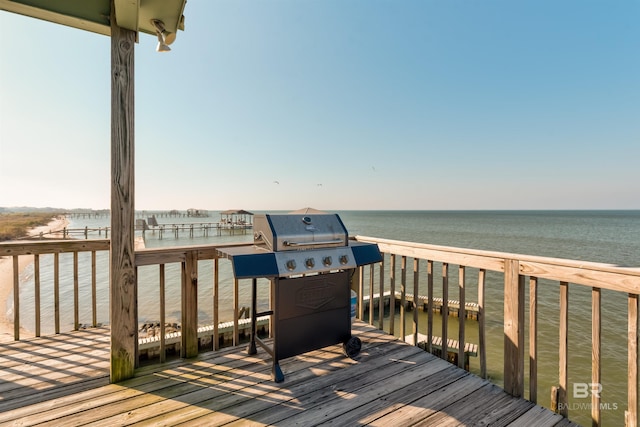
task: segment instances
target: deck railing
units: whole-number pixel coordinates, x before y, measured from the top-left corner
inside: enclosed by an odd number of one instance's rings
[[[91,300],[91,318],[90,325],[94,327],[97,325],[97,253],[105,251],[108,255],[110,240],[62,240],[50,241],[7,243],[0,243],[0,256],[12,257],[13,265],[13,310],[14,340],[20,340],[21,314],[20,287],[20,257],[28,256],[33,257],[33,271],[34,299],[33,304],[35,336],[41,336],[42,317],[41,302],[41,257],[52,256],[53,275],[52,279],[53,303],[53,316],[54,330],[56,334],[61,332],[61,302],[60,271],[61,265],[60,254],[71,253],[73,257],[72,265],[73,285],[73,330],[77,330],[81,327],[80,318],[80,299],[81,287],[79,275],[80,262],[79,253],[90,253],[90,277],[88,285],[82,284],[90,288]]]
[[[202,333],[199,333],[198,310],[198,303],[199,261],[213,260],[211,294],[206,298],[212,309],[212,324],[206,328],[204,334],[211,337],[212,343],[211,349],[216,351],[219,347],[220,307],[218,248],[222,247],[250,245],[252,243],[240,243],[236,244],[209,245],[146,249],[136,251],[135,258],[135,268],[158,265],[159,323],[160,330],[157,339],[159,347],[159,358],[162,363],[166,356],[166,306],[165,302],[166,288],[166,266],[178,263],[180,270],[181,319],[180,323],[181,329],[179,335],[180,341],[180,356],[185,357],[192,357],[198,354],[200,341]],[[239,344],[241,310],[239,303],[239,280],[233,280],[233,301],[231,310],[232,314],[232,345]]]
[[[640,281],[640,270],[597,263],[448,247],[357,236],[358,241],[376,243],[385,256],[382,263],[359,268],[353,285],[358,295],[358,317],[373,324],[377,321],[379,328],[402,337],[410,336],[417,345],[420,332],[425,331],[427,349],[431,350],[434,327],[434,298],[441,295],[441,356],[447,357],[451,330],[457,329],[457,363],[462,367],[466,359],[464,343],[470,338],[465,327],[465,308],[475,291],[478,307],[478,334],[480,375],[487,378],[487,322],[502,322],[504,334],[503,388],[512,395],[526,397],[536,403],[538,399],[539,291],[544,286],[544,296],[551,288],[541,283],[557,283],[559,304],[557,312],[559,329],[557,394],[551,404],[564,416],[568,416],[569,362],[569,289],[586,288],[591,292],[591,386],[599,386],[603,379],[601,359],[602,313],[602,290],[611,291],[626,298],[627,404],[625,422],[627,426],[636,426],[638,421],[638,328]],[[209,333],[213,339],[212,350],[218,349],[219,319],[219,270],[218,248],[234,245],[222,244],[137,250],[135,256],[136,268],[157,266],[160,315],[160,332],[158,337],[161,361],[165,360],[167,334],[165,330],[165,275],[167,265],[178,264],[180,272],[181,316],[180,353],[182,357],[194,357],[199,351],[198,296],[199,261],[213,261],[211,294],[207,298],[212,305],[213,319]],[[0,243],[0,255],[13,257],[15,340],[19,339],[20,313],[18,256],[34,255],[34,283],[39,288],[39,256],[53,253],[56,272],[60,253],[71,251],[74,255],[74,329],[78,329],[78,253],[87,251],[92,254],[93,322],[95,326],[95,288],[96,252],[109,250],[109,240]],[[233,280],[232,323],[233,344],[239,344],[239,282]],[[492,287],[500,288],[502,318],[487,317],[486,292],[496,293]],[[601,397],[597,391],[591,394],[591,417],[595,425],[601,424]],[[458,299],[458,327],[453,328],[448,319],[450,297]],[[426,293],[426,322],[418,318],[418,298],[421,292]],[[40,315],[38,291],[36,289],[36,336],[40,333]],[[395,297],[390,298],[387,313],[383,296],[387,291],[392,297],[399,293],[400,305],[396,307]],[[528,394],[525,394],[525,360],[528,360]],[[449,287],[457,282],[457,295],[453,295]],[[59,287],[57,271],[54,275],[56,292]],[[406,322],[411,325],[411,333],[407,335]],[[61,332],[58,319],[55,333]],[[441,289],[434,284],[439,280],[442,284]],[[55,319],[59,318],[57,301]],[[367,319],[365,299],[369,306]],[[373,304],[377,293],[379,303]],[[471,285],[470,276],[477,284]],[[525,292],[528,283],[528,301]],[[496,274],[500,277],[496,286]]]
[[[591,394],[591,417],[594,425],[600,425],[602,408],[600,395],[602,378],[601,349],[602,289],[625,294],[627,301],[627,409],[625,413],[625,425],[636,426],[638,422],[638,322],[640,283],[640,269],[619,267],[606,264],[447,247],[357,236],[355,240],[377,244],[389,263],[387,277],[385,273],[385,260],[379,266],[377,275],[374,266],[360,268],[359,289],[359,306],[363,307],[363,296],[374,295],[374,285],[377,280],[380,296],[388,287],[394,295],[397,285],[396,268],[397,258],[400,258],[400,294],[403,302],[408,291],[406,278],[409,260],[413,259],[413,294],[417,296],[421,277],[427,280],[428,310],[426,326],[427,344],[431,343],[433,332],[433,308],[434,262],[441,265],[443,313],[447,313],[450,272],[453,265],[458,267],[459,317],[463,319],[468,284],[466,279],[469,269],[477,269],[477,292],[479,311],[479,340],[480,374],[485,378],[487,374],[487,353],[485,297],[487,271],[503,274],[504,376],[504,389],[512,395],[525,397],[525,330],[528,325],[529,401],[538,402],[538,358],[539,338],[538,297],[540,280],[550,280],[559,283],[559,301],[558,386],[553,389],[557,395],[552,396],[552,406],[564,416],[568,416],[569,370],[569,286],[589,287],[592,295],[591,336],[592,369],[591,380],[585,393]],[[463,320],[458,327],[458,364],[464,361],[463,344],[467,338]],[[448,332],[447,315],[442,316],[442,354],[445,358]],[[413,342],[417,342],[419,327],[414,297],[412,323]],[[400,336],[405,336],[405,304],[400,303]],[[390,301],[388,331],[394,332],[394,297]],[[420,263],[426,263],[427,273],[422,275],[419,270]],[[525,280],[529,281],[528,305],[525,293]],[[368,322],[374,324],[374,311],[370,309]],[[379,328],[383,329],[383,316],[378,315]],[[529,309],[529,320],[525,321],[526,303]],[[385,309],[379,299],[378,313]],[[363,310],[359,309],[359,317],[363,319]]]

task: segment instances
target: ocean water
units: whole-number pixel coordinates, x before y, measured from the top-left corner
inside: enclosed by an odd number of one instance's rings
[[[600,262],[629,267],[640,267],[640,211],[337,211],[350,234],[449,246]],[[626,296],[616,292],[602,291],[602,395],[604,425],[622,425],[626,401],[627,343]],[[558,361],[559,287],[557,282],[539,281],[538,403],[548,406],[551,386],[558,384]],[[591,289],[570,285],[569,385],[591,382]],[[497,384],[502,384],[503,331],[502,276],[488,272],[486,286],[486,300],[489,378]],[[252,241],[252,233],[217,236],[214,232],[207,237],[196,231],[193,238],[184,230],[176,240],[172,232],[165,232],[161,240],[158,233],[147,231],[143,236],[147,247],[181,246],[246,241]],[[139,314],[141,323],[159,319],[158,267],[140,267],[139,272]],[[199,265],[199,321],[203,324],[211,323],[213,313],[211,298],[213,262],[201,261]],[[63,329],[72,323],[73,286],[72,255],[62,254],[60,270],[63,320]],[[178,265],[167,265],[167,321],[180,321],[180,273]],[[229,262],[220,261],[220,321],[231,320],[233,278]],[[28,267],[22,275],[21,298],[21,320],[27,329],[34,329],[33,298],[33,269]],[[98,254],[98,321],[108,323],[108,267],[106,254]],[[43,313],[52,312],[52,257],[42,256],[41,261],[42,301]],[[590,424],[589,399],[573,398],[570,387],[570,418],[585,425]],[[220,218],[216,211],[208,218],[158,218],[159,224],[217,222]],[[102,227],[108,225],[109,217],[88,219],[73,218],[69,228]],[[477,301],[477,272],[467,269],[466,301]],[[81,323],[90,323],[90,292],[85,291],[80,294]],[[81,254],[79,277],[81,285],[90,283],[89,254]],[[476,320],[465,320],[467,341],[477,343],[478,329]],[[450,268],[449,299],[457,299],[457,268]],[[240,306],[249,306],[249,281],[240,281]],[[449,318],[449,337],[457,337],[457,319]],[[51,332],[53,321],[43,317],[43,333]],[[442,293],[437,271],[434,285],[436,297]],[[421,314],[419,322],[420,332],[426,333],[426,318]],[[478,358],[471,358],[471,370],[479,373]],[[266,308],[267,297],[264,291],[259,295],[259,302]],[[434,333],[440,334],[440,319],[436,315]],[[408,271],[407,288],[413,287],[412,271]],[[426,294],[426,279],[422,279],[420,294]],[[400,327],[396,321],[396,335]],[[425,274],[426,264],[420,270]],[[407,324],[407,334],[412,326]]]

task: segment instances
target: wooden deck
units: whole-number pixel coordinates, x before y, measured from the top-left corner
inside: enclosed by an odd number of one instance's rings
[[[0,424],[5,425],[102,425],[115,426],[138,423],[149,425],[321,425],[438,425],[475,425],[554,426],[575,425],[558,415],[524,400],[511,397],[498,387],[421,350],[360,322],[356,322],[353,332],[363,340],[363,349],[355,361],[342,355],[341,346],[333,346],[281,361],[286,380],[278,385],[270,380],[270,363],[262,350],[255,356],[249,356],[239,347],[202,354],[195,359],[175,361],[139,369],[135,378],[116,384],[109,384],[109,337],[107,329],[95,329],[17,342],[0,344]]]

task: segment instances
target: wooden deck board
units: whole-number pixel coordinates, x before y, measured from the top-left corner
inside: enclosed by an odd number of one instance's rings
[[[451,425],[463,423],[523,426],[534,422],[547,426],[568,423],[565,419],[525,400],[510,397],[500,388],[415,347],[357,321],[353,332],[363,340],[362,352],[353,360],[345,357],[340,346],[332,346],[280,361],[286,380],[278,385],[270,380],[271,364],[265,351],[259,349],[257,355],[249,356],[241,347],[227,348],[217,352],[204,353],[193,359],[172,361],[138,369],[134,378],[117,384],[109,384],[109,337],[106,329],[94,329],[0,345],[0,424],[41,425],[77,425],[114,426],[127,424],[144,425],[376,425]]]
[[[531,408],[521,416],[509,424],[510,427],[529,427],[533,425],[537,427],[548,427],[557,425],[563,418],[561,415],[554,413],[536,405]]]

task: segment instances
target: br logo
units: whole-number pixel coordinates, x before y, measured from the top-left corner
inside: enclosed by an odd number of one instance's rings
[[[588,398],[591,394],[599,398],[602,391],[602,384],[598,383],[573,383],[573,398]]]

